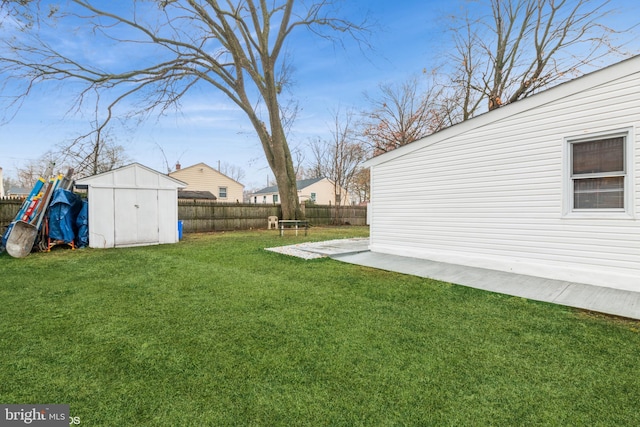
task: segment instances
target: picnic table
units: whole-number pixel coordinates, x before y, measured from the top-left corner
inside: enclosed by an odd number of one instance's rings
[[[285,228],[291,228],[295,229],[296,237],[298,234],[298,230],[303,226],[305,231],[305,236],[307,235],[308,225],[308,221],[304,220],[279,220],[278,223],[279,224],[280,236],[283,236]]]

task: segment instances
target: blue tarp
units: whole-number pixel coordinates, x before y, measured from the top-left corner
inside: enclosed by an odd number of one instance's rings
[[[7,240],[13,226],[14,222],[11,222],[7,227],[5,231],[0,240],[0,253],[4,252],[6,245]]]
[[[62,242],[69,244],[75,241],[77,231],[76,220],[83,206],[82,199],[77,195],[67,190],[61,189],[56,189],[49,206],[49,238],[52,240]]]
[[[89,243],[88,222],[88,203],[85,199],[82,203],[82,207],[76,219],[77,232],[76,247],[81,248],[87,247]]]

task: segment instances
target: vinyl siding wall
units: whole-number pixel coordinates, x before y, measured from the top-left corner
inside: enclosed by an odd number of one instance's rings
[[[323,205],[335,205],[335,191],[336,189],[333,182],[327,179],[324,179],[303,189],[298,192],[301,202],[308,200],[311,200],[311,193],[316,193],[315,203]],[[341,198],[340,205],[349,205],[350,203],[349,196],[344,189],[341,189]]]
[[[315,192],[315,203],[322,205],[335,205],[335,190],[334,183],[326,178],[305,187],[297,191],[300,204],[313,199],[311,196]],[[255,193],[250,196],[250,203],[263,204],[273,204],[273,196],[277,194],[278,204],[282,201],[279,193]],[[340,189],[341,193],[341,201],[340,205],[346,206],[351,204],[351,200],[349,195],[344,189]]]
[[[243,202],[243,193],[244,187],[239,183],[210,167],[205,164],[199,164],[170,173],[169,175],[188,184],[185,190],[192,191],[209,191],[216,197],[218,202]],[[219,187],[227,187],[227,198],[219,198]]]
[[[640,75],[636,74],[576,93],[501,119],[384,162],[372,165],[372,201],[371,250],[376,251],[592,284],[640,291],[640,225],[635,218],[639,211],[640,187],[638,183],[640,144],[637,138],[640,121]],[[621,129],[632,129],[626,143],[632,144],[633,154],[630,185],[634,196],[631,216],[584,215],[581,219],[563,216],[565,170],[567,161],[564,152],[565,139]]]

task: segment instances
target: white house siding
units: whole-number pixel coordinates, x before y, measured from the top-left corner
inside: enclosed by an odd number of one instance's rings
[[[477,118],[481,126],[457,134],[452,127],[448,139],[433,135],[434,143],[395,158],[372,165],[372,200],[371,251],[389,253],[611,287],[640,291],[640,225],[636,219],[640,209],[640,187],[638,179],[640,152],[638,137],[640,118],[640,74],[635,73],[595,87],[585,87],[590,81],[578,80],[552,90],[562,94],[560,98],[549,96],[550,101],[542,105],[531,98]],[[604,215],[579,218],[563,217],[563,185],[564,163],[563,148],[566,138],[627,128],[633,129],[627,142],[633,144],[634,157],[632,175],[634,202],[632,217],[611,219]],[[520,104],[515,115],[507,110]]]

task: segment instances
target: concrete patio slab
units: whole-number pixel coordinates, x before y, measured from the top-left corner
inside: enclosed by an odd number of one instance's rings
[[[331,257],[339,261],[428,278],[534,300],[554,303],[633,319],[640,319],[640,292],[625,291],[616,289],[542,278],[492,270],[437,262],[414,258],[369,252],[338,254]]]
[[[349,239],[340,239],[318,242],[309,242],[297,244],[270,248],[266,248],[266,250],[307,259],[314,259],[318,258],[352,254],[368,251],[369,238],[351,238]]]
[[[272,251],[308,259],[328,257],[339,261],[428,278],[489,291],[589,310],[634,319],[640,319],[640,293],[609,288],[510,273],[487,269],[471,267],[400,256],[370,252],[368,248],[369,238],[353,238],[291,245],[267,249]]]

